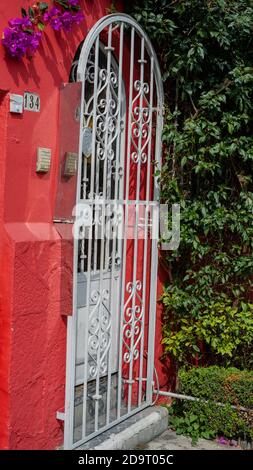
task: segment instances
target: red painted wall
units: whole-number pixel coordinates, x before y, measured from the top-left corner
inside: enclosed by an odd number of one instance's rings
[[[59,233],[52,222],[56,195],[58,159],[58,134],[59,90],[62,84],[68,82],[70,68],[77,48],[91,26],[105,14],[112,0],[80,0],[86,20],[70,34],[56,33],[48,28],[45,33],[39,49],[33,59],[16,62],[5,57],[4,48],[0,46],[1,73],[0,78],[0,356],[0,449],[53,449],[62,443],[63,431],[61,422],[56,420],[56,411],[63,408],[64,402],[66,343],[66,317],[62,316],[65,292],[62,286],[62,273],[70,273],[72,268],[70,259],[62,254],[70,248],[69,236]],[[26,91],[37,92],[41,98],[41,113],[24,112],[21,116],[9,113],[9,93],[22,94]],[[25,0],[0,0],[0,37],[10,18],[19,16],[21,6],[28,7],[31,1]],[[52,148],[52,166],[49,174],[42,175],[36,174],[36,147]],[[159,310],[157,337],[157,353],[156,363],[162,382],[166,380],[160,361],[160,314]]]

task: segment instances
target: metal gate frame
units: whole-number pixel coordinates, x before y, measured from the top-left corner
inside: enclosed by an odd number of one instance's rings
[[[134,50],[135,34],[139,37],[141,48],[141,56],[138,62],[140,66],[140,79],[139,86],[144,87],[144,67],[145,63],[144,54],[146,50],[150,60],[150,102],[147,109],[150,114],[150,119],[148,125],[150,134],[146,160],[148,169],[147,183],[151,178],[152,128],[152,120],[153,112],[156,112],[156,135],[154,139],[154,153],[158,171],[161,165],[161,156],[162,146],[161,139],[163,124],[163,87],[159,65],[155,52],[149,39],[138,23],[131,17],[125,14],[112,14],[103,18],[96,23],[87,36],[83,44],[79,60],[77,72],[77,80],[82,82],[82,91],[79,153],[77,183],[77,204],[80,200],[80,194],[82,159],[82,147],[83,129],[82,118],[84,111],[84,101],[85,77],[90,51],[93,46],[98,49],[100,36],[104,29],[109,27],[107,51],[110,57],[111,41],[113,26],[118,25],[120,33],[119,58],[119,83],[123,78],[122,66],[124,39],[124,28],[131,29],[131,45],[129,99],[129,104],[133,96],[133,72],[135,64],[134,59]],[[127,413],[122,416],[120,410],[115,420],[106,423],[106,425],[88,435],[82,434],[82,438],[75,442],[73,437],[74,429],[75,369],[77,330],[77,274],[78,252],[78,240],[74,240],[73,294],[73,311],[72,316],[68,317],[67,332],[66,390],[64,420],[64,449],[71,449],[77,448],[87,441],[125,419],[152,404],[154,359],[154,347],[156,314],[157,276],[158,258],[157,237],[153,237],[151,241],[151,264],[149,308],[148,355],[146,372],[148,377],[141,377],[141,382],[146,381],[146,394],[145,401],[138,399],[138,406],[132,409],[131,398],[131,393],[127,408]],[[147,239],[148,225],[148,218],[147,205],[159,207],[159,184],[157,176],[153,177],[154,186],[152,201],[150,195],[150,191],[147,184],[145,201],[140,199],[140,167],[143,162],[140,152],[139,143],[135,155],[138,175],[137,190],[138,200],[132,201],[128,200],[129,190],[129,181],[132,123],[132,116],[133,108],[129,106],[127,143],[126,188],[127,193],[123,202],[127,214],[130,205],[134,203],[137,211],[135,223],[139,226],[139,205],[146,207],[144,221],[144,232]],[[118,398],[121,404],[123,327],[124,319],[125,280],[124,269],[126,265],[126,250],[127,242],[123,239],[123,269],[121,309],[120,319],[119,356]],[[138,289],[136,275],[136,262],[133,276],[135,283],[130,288],[134,298],[138,295]],[[96,132],[93,132],[92,145],[92,156],[94,155]],[[142,114],[143,99],[140,91],[140,108]],[[84,384],[83,401],[87,398]],[[156,108],[152,100],[156,92]],[[129,377],[129,386],[132,391],[131,381],[134,377]],[[134,253],[138,255],[138,237],[137,239],[137,254],[134,247]],[[145,271],[143,267],[143,280],[145,275]],[[87,330],[85,341],[89,336]],[[144,329],[144,321],[140,328]],[[140,119],[143,124],[143,114]],[[137,142],[142,142],[141,136]],[[130,340],[132,347],[134,340]],[[130,357],[133,351],[129,351]],[[139,361],[143,361],[142,356]],[[134,358],[129,358],[130,362]],[[144,330],[142,332],[144,338]]]

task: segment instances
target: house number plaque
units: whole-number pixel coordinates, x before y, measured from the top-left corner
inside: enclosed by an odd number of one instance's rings
[[[24,109],[27,111],[36,112],[40,112],[40,97],[39,95],[35,93],[25,92],[24,95]]]

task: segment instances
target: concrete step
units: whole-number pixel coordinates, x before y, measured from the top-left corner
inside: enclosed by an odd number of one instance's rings
[[[133,450],[137,448],[137,446],[143,445],[149,442],[164,432],[168,427],[168,411],[165,407],[157,406],[149,407],[128,418],[124,421],[116,425],[78,448],[77,450]]]

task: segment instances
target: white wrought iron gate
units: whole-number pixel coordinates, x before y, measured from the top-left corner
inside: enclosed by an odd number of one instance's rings
[[[105,16],[93,27],[82,46],[78,60],[73,67],[72,74],[75,79],[82,82],[82,92],[76,216],[74,250],[73,313],[68,322],[65,421],[65,449],[72,449],[152,403],[157,273],[157,214],[159,191],[156,173],[160,166],[163,98],[163,89],[157,58],[148,38],[133,18],[123,14]]]

